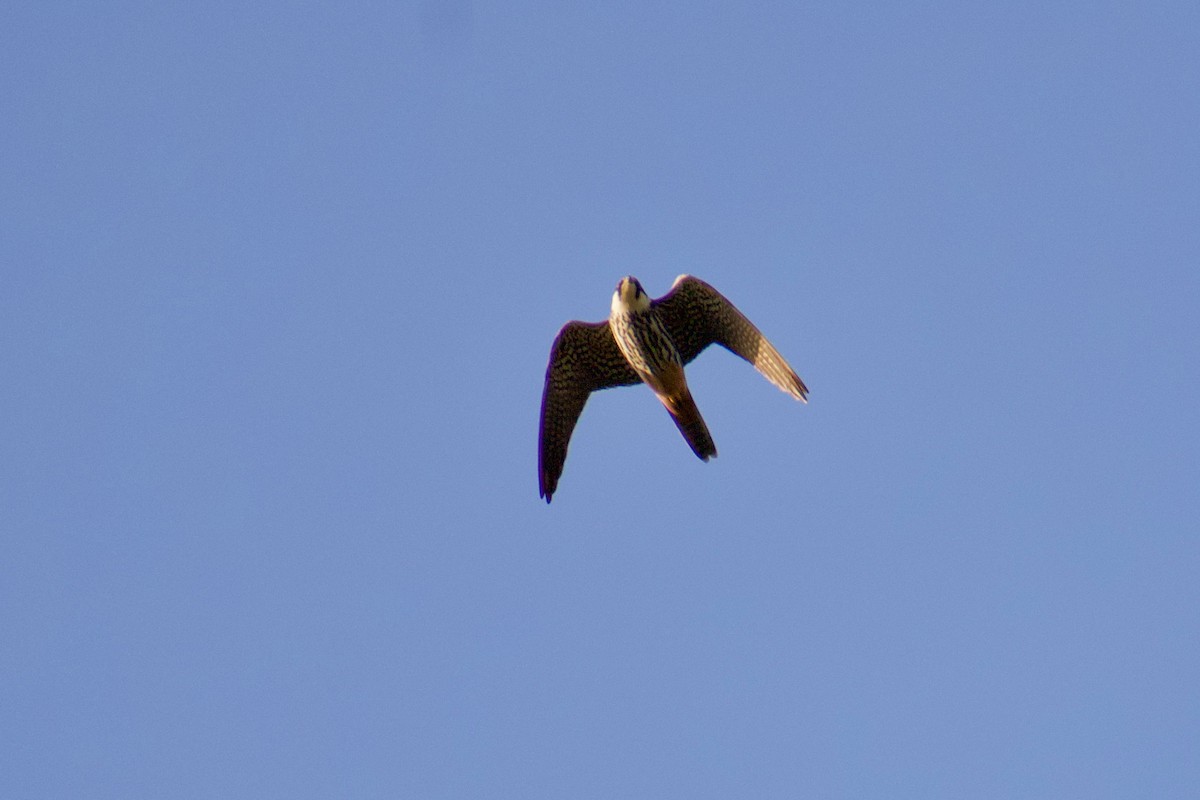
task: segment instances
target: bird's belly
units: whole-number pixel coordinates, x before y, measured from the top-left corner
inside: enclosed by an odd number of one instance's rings
[[[617,345],[632,368],[649,384],[664,378],[674,384],[682,379],[682,363],[674,345],[658,320],[650,315],[614,315],[610,322]],[[665,373],[678,371],[679,375]]]

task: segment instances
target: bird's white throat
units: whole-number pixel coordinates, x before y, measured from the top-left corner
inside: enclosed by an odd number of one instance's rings
[[[612,314],[625,314],[646,312],[650,307],[650,297],[643,291],[639,291],[639,284],[630,278],[626,278],[621,281],[613,295],[611,305]]]

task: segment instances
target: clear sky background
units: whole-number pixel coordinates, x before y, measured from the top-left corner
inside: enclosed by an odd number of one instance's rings
[[[1192,798],[1200,784],[1200,18],[1196,3],[302,3],[8,3],[0,30],[0,796],[7,798],[704,798],[709,797]],[[713,282],[765,331],[812,389],[808,407],[789,399],[725,350],[709,350],[688,371],[721,457],[702,465],[644,386],[596,394],[581,419],[553,505],[537,498],[537,418],[548,347],[564,321],[604,319],[616,280],[632,273],[657,297],[684,271]]]

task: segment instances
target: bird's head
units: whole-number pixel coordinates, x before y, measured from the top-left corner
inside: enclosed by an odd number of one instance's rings
[[[650,299],[636,278],[627,275],[619,281],[612,299],[612,311],[617,312],[644,312],[650,308]]]

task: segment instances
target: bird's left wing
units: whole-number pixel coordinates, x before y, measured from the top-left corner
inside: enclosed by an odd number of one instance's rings
[[[591,323],[574,321],[566,324],[560,331],[553,344],[547,369],[541,408],[539,440],[539,493],[549,503],[562,473],[572,432],[591,392],[601,389],[638,383],[640,379],[619,351],[607,322]]]
[[[679,276],[668,293],[653,302],[684,363],[688,363],[710,344],[717,343],[749,362],[772,383],[798,400],[807,402],[807,387],[782,356],[766,338],[735,306],[709,284],[692,276]]]

